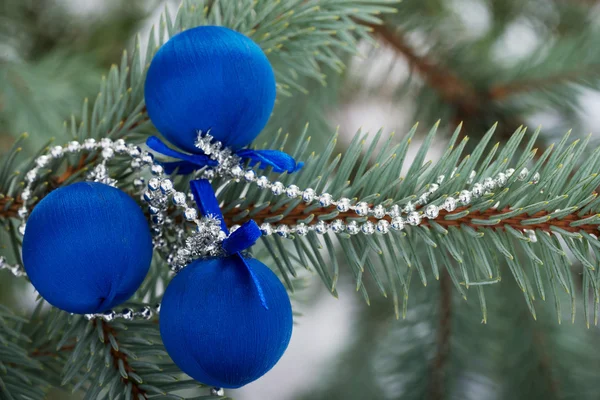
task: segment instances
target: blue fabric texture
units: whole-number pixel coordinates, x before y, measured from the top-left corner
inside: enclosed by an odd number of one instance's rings
[[[208,132],[227,147],[237,149],[250,144],[267,123],[273,108],[276,95],[276,85],[273,70],[264,52],[250,38],[227,28],[215,26],[201,26],[176,34],[157,51],[148,70],[145,85],[145,98],[148,114],[157,129],[172,143],[182,149],[192,153],[196,151],[195,144],[198,130]]]
[[[148,223],[140,207],[129,195],[118,189],[104,184],[92,182],[79,182],[53,191],[40,201],[33,210],[27,223],[22,248],[24,267],[33,285],[45,300],[54,306],[68,312],[81,314],[102,312],[124,302],[133,295],[147,275],[152,257],[152,241]]]
[[[208,180],[202,179],[190,181],[190,187],[196,203],[201,213],[205,216],[212,216],[220,221],[222,230],[229,235],[222,243],[223,250],[239,264],[248,271],[256,289],[261,303],[265,309],[268,309],[267,301],[259,279],[256,276],[250,264],[246,263],[240,252],[252,246],[260,237],[262,233],[255,221],[251,220],[245,223],[236,231],[230,235],[219,206],[219,204],[211,184]]]
[[[278,278],[267,266],[255,259],[244,259],[259,280],[270,305],[268,311],[260,304],[251,276],[231,257],[203,260],[196,260],[181,271],[168,285],[162,301],[160,319],[160,331],[166,349],[173,360],[183,371],[198,381],[211,386],[227,388],[239,388],[259,378],[271,369],[282,356],[290,341],[293,323],[291,304],[285,289]]]
[[[218,162],[203,154],[187,154],[170,148],[156,136],[150,136],[146,142],[147,146],[153,150],[168,157],[179,159],[182,161],[168,162],[161,163],[167,174],[171,174],[177,170],[177,174],[187,175],[198,169],[208,166],[215,167]],[[250,165],[259,164],[259,168],[264,169],[271,166],[274,172],[281,173],[285,172],[289,173],[293,173],[301,169],[305,163],[301,162],[296,162],[293,157],[279,150],[266,150],[242,149],[235,153],[242,158],[250,161]]]

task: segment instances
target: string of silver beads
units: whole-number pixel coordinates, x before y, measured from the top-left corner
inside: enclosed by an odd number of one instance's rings
[[[7,270],[11,272],[14,276],[18,277],[22,277],[26,275],[25,271],[17,264],[13,265],[9,264],[3,256],[0,256],[0,270]]]
[[[370,208],[366,202],[358,202],[353,207],[349,204],[350,200],[345,198],[335,201],[331,200],[331,196],[326,193],[320,197],[326,195],[327,205],[335,205],[339,212],[345,212],[352,209],[360,216],[373,216],[379,220],[375,223],[367,221],[360,224],[355,221],[346,222],[341,219],[335,219],[331,221],[320,221],[312,225],[302,223],[290,226],[281,224],[274,226],[269,223],[263,223],[260,227],[264,235],[268,236],[274,234],[284,237],[294,234],[305,237],[311,230],[318,234],[335,233],[346,233],[352,235],[361,234],[370,235],[375,233],[386,234],[391,230],[398,231],[404,230],[406,226],[419,226],[426,219],[434,219],[438,217],[441,209],[451,213],[460,206],[467,206],[475,199],[497,188],[505,186],[508,180],[514,173],[514,169],[509,169],[504,172],[498,173],[495,178],[485,178],[483,182],[474,184],[470,190],[461,190],[456,198],[448,195],[441,206],[433,204],[427,204],[429,197],[435,193],[444,179],[443,175],[438,177],[435,184],[430,184],[427,192],[420,196],[415,203],[409,202],[402,208],[398,205],[394,205],[387,209],[380,205]],[[524,181],[530,173],[526,168],[522,168],[517,179]],[[539,173],[534,173],[531,183],[538,183],[540,178]],[[280,182],[271,183],[271,187],[277,186],[277,192],[283,190]],[[473,180],[476,173],[472,172],[469,180]],[[293,195],[297,192],[294,184],[293,190]],[[390,217],[391,221],[384,219],[386,215]],[[261,177],[260,179],[268,181],[267,177]],[[310,193],[314,195],[314,190],[308,189]],[[300,195],[291,196],[287,195],[292,198]],[[418,210],[416,206],[421,206]],[[407,214],[404,218],[403,213]]]
[[[150,320],[154,315],[158,315],[160,312],[161,304],[159,303],[154,306],[144,306],[138,310],[134,310],[130,308],[125,308],[120,311],[109,310],[103,313],[85,314],[84,316],[88,321],[94,319],[101,319],[107,322],[110,322],[116,319],[131,320],[137,319]]]
[[[128,145],[122,138],[114,141],[108,138],[104,138],[98,141],[92,138],[88,138],[81,143],[77,141],[72,141],[62,146],[58,145],[50,147],[45,153],[37,157],[34,163],[34,167],[25,174],[25,186],[20,195],[22,204],[17,213],[21,221],[18,231],[23,236],[26,228],[26,221],[29,214],[28,206],[29,202],[32,198],[32,189],[33,185],[40,177],[42,172],[55,161],[73,154],[78,154],[82,151],[91,152],[99,150],[101,159],[100,163],[95,166],[86,176],[87,180],[95,181],[115,186],[117,182],[108,175],[108,170],[106,164],[116,154],[128,154],[135,158],[132,162],[137,160],[138,152],[141,156],[140,148],[132,144]]]

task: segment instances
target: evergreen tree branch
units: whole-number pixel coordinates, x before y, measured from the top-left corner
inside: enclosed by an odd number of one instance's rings
[[[492,85],[489,90],[489,97],[493,100],[501,101],[511,96],[522,94],[527,92],[543,90],[554,85],[571,82],[577,80],[588,77],[598,76],[598,71],[600,64],[593,64],[585,67],[557,73],[559,74],[542,77],[533,77],[529,79],[519,80],[513,81],[508,83]]]
[[[415,49],[406,41],[402,32],[398,29],[393,30],[386,24],[370,25],[376,35],[377,35],[404,57],[411,66],[420,74],[430,87],[437,91],[444,100],[449,103],[458,106],[461,110],[461,114],[469,115],[478,111],[482,105],[481,98],[468,81],[462,79],[457,75],[448,69],[435,62],[424,55],[419,55]]]

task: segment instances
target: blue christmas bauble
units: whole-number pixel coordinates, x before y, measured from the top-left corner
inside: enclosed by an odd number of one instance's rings
[[[256,288],[245,266],[233,257],[206,260],[196,260],[181,271],[168,285],[161,304],[160,333],[167,351],[175,363],[186,373],[201,383],[221,388],[239,388],[259,378],[271,369],[284,353],[291,337],[293,321],[290,300],[283,285],[277,277],[267,266],[255,259],[246,259],[261,285],[269,308],[264,308],[258,296]]]
[[[267,123],[273,108],[276,95],[276,86],[273,70],[266,56],[259,46],[241,33],[220,26],[201,26],[176,34],[157,51],[148,70],[145,85],[145,99],[148,115],[156,127],[171,143],[189,152],[198,152],[195,143],[198,131],[207,132],[226,146],[236,149],[250,144]]]
[[[148,272],[152,256],[152,241],[147,221],[139,205],[126,193],[116,188],[96,182],[80,182],[54,190],[40,201],[33,210],[27,223],[24,236],[22,250],[24,266],[32,284],[45,300],[54,306],[68,312],[81,314],[102,312],[122,303],[134,294]]]

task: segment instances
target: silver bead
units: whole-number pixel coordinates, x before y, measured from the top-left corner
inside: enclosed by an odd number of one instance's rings
[[[154,175],[162,175],[164,171],[163,167],[161,165],[157,164],[153,164],[151,168],[151,173]]]
[[[128,154],[132,157],[139,157],[141,154],[141,148],[135,145],[129,145],[127,149]]]
[[[174,190],[174,186],[172,181],[169,179],[163,179],[160,183],[160,188],[161,192],[165,194],[169,194]]]
[[[187,221],[192,221],[196,219],[197,217],[197,210],[193,208],[186,208],[184,212],[184,215]]]
[[[274,195],[278,195],[282,194],[285,188],[283,184],[281,182],[277,181],[278,182],[273,183],[271,187],[271,191]]]
[[[325,234],[327,231],[327,224],[323,221],[319,221],[314,227],[315,232],[319,234]]]
[[[337,205],[336,206],[338,211],[342,212],[346,212],[350,209],[351,203],[350,199],[346,198],[341,198],[337,203]]]
[[[145,152],[144,152],[141,157],[141,162],[145,165],[149,165],[153,163],[154,161],[154,157],[151,153]]]
[[[451,197],[447,197],[444,202],[442,208],[449,212],[450,212],[454,211],[457,207],[457,203],[455,198]]]
[[[102,314],[102,317],[105,321],[110,322],[115,319],[116,313],[112,310],[111,310]]]
[[[224,396],[225,394],[223,389],[221,388],[220,388],[215,387],[211,388],[211,395],[214,396]]]
[[[473,185],[472,193],[474,197],[481,197],[485,192],[485,190],[482,184],[478,183],[477,183]]]
[[[335,233],[339,233],[345,230],[345,226],[342,220],[334,220],[331,225],[331,230]]]
[[[109,138],[102,138],[100,141],[100,147],[105,148],[113,147],[112,146],[112,140]]]
[[[305,224],[301,223],[302,224],[298,224],[295,228],[295,232],[300,236],[306,236],[308,233],[308,228]]]
[[[464,204],[467,204],[471,202],[472,198],[472,196],[470,192],[466,190],[462,190],[459,195],[459,201]]]
[[[268,223],[263,223],[262,225],[261,223],[260,229],[263,235],[268,236],[272,235],[273,231],[273,230],[270,224]]]
[[[350,221],[347,225],[346,227],[346,231],[351,235],[355,235],[359,233],[359,229],[358,225],[356,221]]]
[[[80,151],[81,147],[80,143],[76,141],[72,141],[68,143],[67,147],[67,151],[71,153],[75,153]]]
[[[280,225],[278,226],[277,226],[276,230],[275,230],[278,235],[282,237],[287,237],[289,234],[290,230],[288,226],[286,225]]]
[[[55,146],[50,150],[50,154],[51,154],[53,158],[57,159],[61,157],[63,153],[63,149],[62,146]]]
[[[184,193],[182,192],[175,192],[173,195],[173,203],[177,206],[184,206],[186,203],[186,197]]]
[[[286,193],[287,197],[291,198],[295,198],[299,196],[300,192],[300,190],[298,186],[294,185],[290,185],[286,190]]]
[[[506,170],[505,173],[507,177],[511,177],[514,173],[516,171],[512,168],[510,168]]]
[[[22,192],[21,195],[21,199],[24,201],[26,201],[30,199],[31,195],[31,190],[29,188],[25,188]]]
[[[425,214],[428,219],[434,219],[438,217],[439,215],[439,207],[435,205],[430,205],[426,207]]]
[[[415,209],[415,205],[411,202],[410,201],[404,206],[403,211],[403,212],[408,213],[413,212]]]
[[[123,153],[127,151],[127,147],[125,141],[122,139],[117,139],[114,144],[114,148],[117,153]]]
[[[23,207],[21,208],[19,208],[17,212],[18,216],[22,219],[26,217],[28,215],[28,211],[27,208]]]
[[[536,172],[533,176],[531,181],[534,185],[535,184],[539,183],[541,177],[539,173],[540,172]]]
[[[419,225],[421,222],[421,216],[418,212],[414,211],[407,216],[407,221],[410,225],[415,226]]]
[[[38,170],[35,168],[27,172],[25,179],[26,181],[30,183],[34,182],[37,178],[37,176]]]
[[[257,186],[261,188],[267,188],[269,184],[269,181],[267,177],[263,176],[262,176],[258,178],[256,182]]]
[[[143,193],[143,197],[144,201],[149,202],[150,202],[154,199],[154,195],[152,191],[147,190]]]
[[[95,139],[91,138],[87,138],[83,143],[83,148],[86,150],[92,150],[95,148],[96,144],[96,143]]]
[[[161,309],[161,303],[157,303],[154,307],[154,309],[157,314],[160,313]]]
[[[489,191],[494,190],[496,187],[496,182],[490,177],[486,178],[485,178],[483,183],[484,189],[488,190]]]
[[[364,202],[360,202],[355,205],[355,212],[360,216],[367,216],[369,211],[369,208],[368,203]]]
[[[132,320],[134,315],[134,313],[132,309],[126,308],[127,309],[123,309],[121,313],[122,318],[126,320]]]
[[[333,200],[331,195],[327,193],[323,193],[320,197],[319,195],[319,202],[322,207],[326,207],[331,205]]]
[[[361,230],[364,234],[368,235],[372,235],[375,231],[375,227],[373,223],[369,221],[367,221],[361,226]]]
[[[255,174],[254,170],[247,170],[244,175],[244,179],[249,182],[250,182],[254,181],[256,177],[256,172]]]
[[[140,312],[141,317],[147,320],[151,319],[153,315],[152,308],[149,306],[144,306],[144,307],[140,309],[139,314]]]
[[[152,191],[157,191],[160,187],[161,182],[160,181],[158,178],[152,177],[148,182],[148,189],[150,189]]]
[[[400,206],[396,204],[390,208],[390,209],[388,213],[392,218],[399,217],[400,217],[401,213]]]
[[[26,224],[24,222],[20,224],[18,228],[18,232],[22,235],[26,234],[25,233],[26,228]]]
[[[439,188],[439,185],[435,183],[432,183],[428,189],[428,193],[433,194],[431,193],[435,193]]]
[[[496,178],[496,184],[497,182],[498,186],[503,187],[507,182],[507,178],[506,174],[502,173],[499,173]]]
[[[238,165],[234,165],[230,170],[230,172],[233,177],[237,179],[241,178],[244,174],[244,172],[242,168]]]
[[[303,201],[308,203],[313,201],[315,197],[315,192],[312,188],[308,188],[304,190],[302,194],[302,199]]]
[[[421,205],[427,204],[429,200],[428,197],[428,193],[424,193],[419,197],[418,202],[418,204],[423,204]]]
[[[45,155],[40,155],[36,160],[36,165],[40,168],[44,167],[48,164],[50,160],[49,156]]]
[[[405,224],[404,220],[400,217],[396,217],[392,219],[391,223],[391,227],[393,230],[400,231],[404,229],[405,225]]]
[[[441,185],[443,182],[445,178],[445,175],[441,175],[437,177],[436,183]]]
[[[383,219],[379,221],[378,220],[377,226],[376,228],[378,233],[384,234],[388,233],[390,228],[390,224],[388,220]]]
[[[104,159],[111,159],[114,155],[114,151],[111,147],[107,147],[102,150],[101,154]]]
[[[383,205],[378,205],[373,208],[373,214],[375,218],[380,219],[384,217],[385,215],[385,207],[384,209]]]
[[[528,169],[527,168],[523,168],[519,173],[518,178],[519,180],[524,181],[527,177],[529,173]]]

